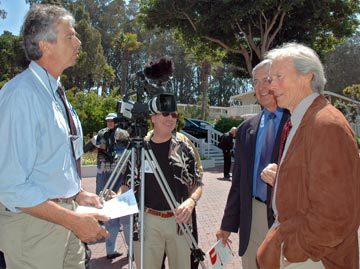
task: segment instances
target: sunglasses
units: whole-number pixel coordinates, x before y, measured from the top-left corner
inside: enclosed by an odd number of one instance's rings
[[[178,117],[178,113],[176,112],[170,112],[172,113],[166,112],[161,112],[161,115],[164,117],[168,117],[169,115],[173,118],[176,119]]]

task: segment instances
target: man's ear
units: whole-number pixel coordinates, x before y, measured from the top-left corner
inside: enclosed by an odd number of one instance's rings
[[[48,52],[50,48],[50,46],[49,42],[42,40],[40,41],[39,42],[39,47],[43,55],[46,55]]]
[[[309,72],[305,74],[304,75],[304,76],[307,81],[311,82],[314,76],[314,73],[313,72]]]

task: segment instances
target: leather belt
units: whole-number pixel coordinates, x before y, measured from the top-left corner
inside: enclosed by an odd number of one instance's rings
[[[265,203],[266,205],[266,201],[262,201],[259,197],[254,196],[253,198],[258,201],[262,203]]]
[[[58,198],[48,199],[51,201],[57,203],[62,203],[71,204],[75,199],[77,195],[76,193],[74,196],[66,198]]]
[[[174,216],[174,213],[171,211],[159,211],[149,208],[145,208],[144,212],[145,212],[152,215],[157,216],[164,218],[169,218]]]

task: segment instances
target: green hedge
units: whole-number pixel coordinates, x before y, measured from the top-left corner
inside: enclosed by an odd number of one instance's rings
[[[229,131],[232,127],[238,127],[244,120],[244,119],[240,117],[238,118],[227,118],[221,117],[217,122],[215,125],[215,129],[216,129],[219,131],[224,133]]]

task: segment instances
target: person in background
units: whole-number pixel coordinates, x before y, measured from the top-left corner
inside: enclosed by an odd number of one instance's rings
[[[68,102],[60,82],[62,72],[76,63],[81,43],[74,28],[74,18],[68,11],[58,6],[34,4],[28,12],[21,30],[23,45],[27,58],[31,61],[27,69],[9,81],[0,91],[0,135],[6,143],[0,143],[0,151],[4,153],[0,155],[0,250],[4,252],[7,268],[30,268],[45,269],[52,268],[83,269],[85,265],[85,249],[82,241],[91,243],[108,236],[108,232],[99,225],[99,221],[108,221],[108,217],[97,214],[80,214],[75,212],[76,204],[103,207],[97,195],[81,190],[81,179],[80,160],[82,153],[82,132],[80,122],[75,111]]]
[[[234,143],[233,141],[236,135],[237,128],[236,127],[232,127],[229,132],[225,133],[220,139],[219,148],[221,148],[223,152],[224,163],[223,170],[224,175],[224,179],[230,179],[230,174],[232,158],[233,149]]]
[[[129,142],[129,134],[126,130],[122,129],[119,127],[117,127],[114,136],[115,134],[115,143],[116,163],[120,158],[122,154],[123,154],[127,147]],[[117,219],[119,224],[117,225],[123,229],[125,241],[127,247],[129,246],[130,242],[130,216],[125,216]],[[116,185],[120,186],[123,182],[124,178],[122,175]],[[117,190],[113,190],[115,193],[119,191],[119,188],[115,189]]]
[[[259,103],[262,107],[262,111],[257,115],[243,122],[239,127],[237,131],[235,148],[234,153],[235,158],[232,183],[228,197],[220,229],[217,233],[217,238],[222,240],[224,244],[228,243],[228,239],[231,232],[239,233],[239,255],[242,256],[242,264],[244,269],[255,269],[259,268],[256,261],[256,253],[274,219],[272,209],[269,207],[271,198],[271,186],[267,184],[260,178],[260,174],[267,164],[271,162],[277,162],[278,156],[280,136],[282,128],[289,117],[289,113],[277,107],[274,95],[270,90],[269,73],[271,61],[265,60],[254,67],[252,74],[253,80],[253,85],[256,97]]]
[[[107,127],[100,130],[96,137],[96,147],[98,148],[97,157],[96,191],[98,195],[102,192],[115,167],[116,163],[116,141],[115,137],[116,125],[115,120],[117,117],[117,113],[108,113],[105,118]],[[118,250],[116,241],[117,237],[120,227],[120,223],[119,218],[115,219],[112,219],[105,224],[106,229],[108,230],[110,235],[106,238],[105,243],[106,247],[107,259],[113,259],[118,257],[122,255]],[[117,192],[120,186],[120,181],[118,181],[113,188],[112,191]]]
[[[288,43],[267,53],[266,58],[272,60],[270,72],[271,88],[277,101],[278,106],[290,110],[292,120],[284,127],[283,136],[284,145],[281,149],[282,156],[278,165],[273,164],[263,171],[263,178],[271,184],[275,183],[272,203],[276,220],[258,251],[258,260],[261,267],[266,269],[291,268],[316,268],[359,269],[358,233],[360,217],[360,159],[354,133],[342,113],[330,104],[322,94],[326,82],[323,66],[317,54],[309,47],[295,43]]]

